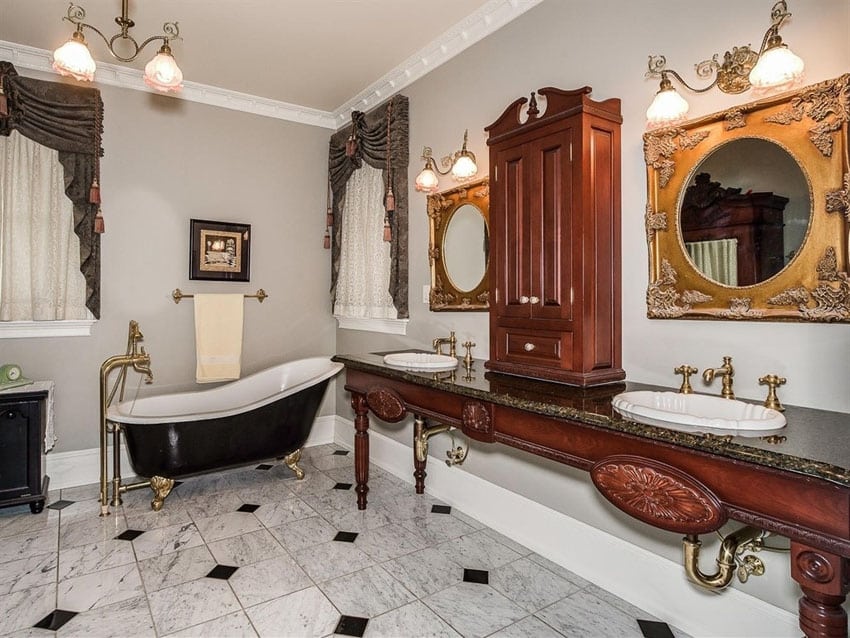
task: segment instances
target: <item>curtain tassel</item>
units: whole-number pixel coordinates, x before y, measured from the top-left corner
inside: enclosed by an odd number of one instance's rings
[[[8,116],[8,102],[7,97],[4,92],[2,86],[2,78],[0,78],[0,116]]]
[[[391,185],[387,191],[385,199],[385,210],[390,213],[395,211],[395,199],[393,191]]]
[[[383,230],[383,241],[388,243],[392,241],[392,229],[389,220],[389,216],[385,215]]]
[[[89,202],[93,204],[100,204],[101,202],[99,184],[97,177],[95,177],[92,182],[90,189]]]
[[[350,158],[356,154],[357,148],[357,142],[356,138],[352,135],[346,140],[345,147],[345,155]]]
[[[333,226],[333,214],[330,210],[327,212],[326,221],[326,226],[331,227]]]
[[[102,214],[102,210],[98,207],[98,211],[95,217],[94,222],[94,232],[98,234],[102,234],[105,232],[105,228],[104,219]]]
[[[323,245],[326,250],[331,248],[331,237],[329,232],[330,231],[326,229],[324,236]]]

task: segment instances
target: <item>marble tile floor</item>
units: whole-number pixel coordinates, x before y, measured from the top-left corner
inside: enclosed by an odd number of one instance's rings
[[[428,495],[416,496],[412,486],[374,466],[370,470],[369,510],[357,511],[353,486],[353,455],[331,444],[305,449],[301,465],[308,474],[299,482],[280,461],[189,479],[177,486],[159,513],[149,510],[150,489],[128,492],[109,518],[98,517],[97,485],[65,489],[50,494],[49,505],[40,515],[31,514],[28,506],[0,509],[0,636],[172,637],[323,636],[411,637],[415,636],[570,637],[685,637],[680,632]]]

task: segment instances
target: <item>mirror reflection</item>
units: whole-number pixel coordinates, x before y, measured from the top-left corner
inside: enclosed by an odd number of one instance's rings
[[[682,197],[679,220],[682,239],[687,255],[697,270],[716,283],[733,287],[750,286],[766,280],[781,272],[799,251],[807,232],[812,204],[807,179],[797,161],[781,146],[767,139],[746,137],[733,140],[714,149],[696,167]]]
[[[443,259],[447,274],[454,287],[461,292],[469,292],[479,285],[486,272],[489,248],[487,229],[481,210],[473,204],[463,204],[453,212],[448,222],[443,242]]]

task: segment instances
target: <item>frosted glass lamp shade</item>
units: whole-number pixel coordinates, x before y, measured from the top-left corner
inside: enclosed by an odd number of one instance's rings
[[[474,156],[470,151],[463,151],[456,159],[452,166],[451,171],[454,178],[461,181],[470,179],[477,174],[478,168]]]
[[[416,178],[415,183],[415,187],[417,191],[428,193],[434,192],[438,188],[439,179],[436,173],[431,167],[430,159],[426,164],[426,165]]]
[[[667,125],[683,120],[689,109],[689,104],[673,87],[668,88],[662,88],[656,95],[653,101],[647,110],[646,115],[649,127],[658,127]]]
[[[801,79],[804,69],[804,63],[802,59],[791,51],[786,45],[780,44],[764,51],[750,73],[749,80],[754,89],[766,89],[794,84]]]
[[[82,81],[92,81],[96,68],[95,62],[81,33],[74,33],[71,39],[54,51],[53,58],[53,69],[63,76],[70,76]]]
[[[174,58],[164,45],[157,54],[145,67],[144,76],[144,80],[147,85],[156,90],[164,93],[169,92],[179,92],[182,88],[183,75]]]

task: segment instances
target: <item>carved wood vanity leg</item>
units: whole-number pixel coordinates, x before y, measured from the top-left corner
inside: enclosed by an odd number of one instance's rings
[[[420,455],[419,451],[423,440],[423,433],[426,423],[424,418],[416,414],[414,422],[413,450],[415,489],[417,494],[424,494],[424,482],[426,475],[427,454],[421,455],[425,457],[420,461],[419,459]],[[427,441],[426,439],[424,445],[427,446]]]
[[[803,595],[799,602],[799,619],[800,627],[808,638],[848,638],[847,614],[842,607],[850,585],[850,566],[846,558],[796,542],[791,542],[791,574],[801,587]]]
[[[368,429],[369,425],[368,412],[369,408],[364,394],[352,393],[351,404],[355,412],[355,435],[354,439],[355,457],[355,476],[356,482],[357,504],[359,510],[365,510],[367,504],[369,457],[369,442]]]

